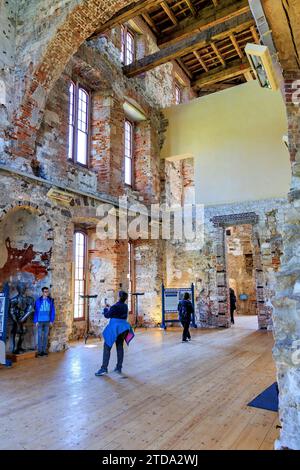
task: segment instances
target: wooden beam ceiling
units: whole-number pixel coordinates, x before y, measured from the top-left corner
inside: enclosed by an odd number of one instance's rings
[[[223,0],[216,11],[214,5],[201,9],[196,17],[188,18],[180,23],[174,30],[169,33],[164,34],[158,37],[158,46],[163,47],[169,45],[179,40],[189,36],[195,32],[200,32],[222,23],[230,19],[241,15],[250,11],[248,0]]]
[[[210,71],[204,74],[197,80],[192,84],[196,88],[201,88],[205,86],[226,80],[236,77],[240,75],[244,75],[245,73],[250,72],[251,67],[248,61],[245,59],[242,61],[237,61],[229,67],[225,68],[221,67],[212,71]]]
[[[250,12],[249,12],[237,17],[234,17],[214,27],[209,28],[208,30],[197,33],[187,38],[170,45],[123,68],[125,74],[129,77],[133,77],[172,60],[183,56],[209,44],[222,39],[253,25],[254,21]],[[225,63],[218,50],[220,60],[224,67]]]

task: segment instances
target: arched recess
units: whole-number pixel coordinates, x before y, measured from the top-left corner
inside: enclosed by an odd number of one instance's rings
[[[50,265],[53,243],[53,230],[50,221],[45,213],[40,210],[36,204],[21,202],[14,205],[10,205],[0,211],[0,285],[8,281],[12,290],[14,290],[18,282],[25,282],[32,295],[39,295],[42,284],[51,285],[51,279]]]
[[[0,212],[0,290],[7,281],[10,288],[10,298],[14,297],[17,293],[17,286],[20,284],[26,287],[26,294],[34,299],[41,295],[41,288],[44,286],[51,286],[51,270],[50,265],[52,256],[53,240],[52,228],[47,216],[36,205],[20,202],[19,204],[11,205]],[[33,313],[26,321],[26,332],[23,345],[26,349],[35,349],[35,336],[33,324]],[[9,328],[8,326],[9,340],[6,346],[11,350],[12,346],[11,341],[11,328],[12,324],[9,317]]]
[[[12,153],[16,156],[29,157],[33,156],[35,148],[36,135],[41,123],[47,98],[54,84],[60,76],[69,60],[76,52],[80,46],[101,24],[105,24],[110,18],[122,8],[136,2],[136,0],[86,0],[80,2],[68,15],[62,25],[59,26],[55,33],[49,41],[44,53],[32,72],[32,76],[28,80],[28,84],[23,99],[19,108],[16,112],[13,125],[12,146]]]

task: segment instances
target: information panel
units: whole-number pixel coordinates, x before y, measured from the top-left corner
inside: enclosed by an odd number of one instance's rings
[[[179,301],[183,299],[183,297],[186,292],[190,294],[190,298],[195,310],[194,297],[194,286],[193,284],[188,288],[165,288],[163,284],[162,287],[162,328],[166,329],[166,323],[175,323],[180,321],[178,317],[174,319],[174,314],[178,315],[177,314],[178,305]],[[196,328],[195,319],[195,314],[193,314],[191,321],[192,325]],[[173,314],[171,319],[169,314]]]

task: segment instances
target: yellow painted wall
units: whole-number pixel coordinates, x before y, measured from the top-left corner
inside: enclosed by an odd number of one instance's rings
[[[194,100],[189,103],[165,109],[165,115],[169,122],[164,146],[162,150],[162,159],[186,154],[195,158],[195,169],[196,203],[215,204],[278,197],[286,197],[289,189],[291,171],[288,151],[282,140],[282,136],[287,134],[287,121],[284,102],[280,93],[260,88],[257,82],[253,81],[240,86]]]

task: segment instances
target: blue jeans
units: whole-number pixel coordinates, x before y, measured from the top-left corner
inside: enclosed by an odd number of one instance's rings
[[[38,353],[46,353],[47,351],[48,340],[49,330],[49,323],[51,322],[39,322],[38,325]]]

